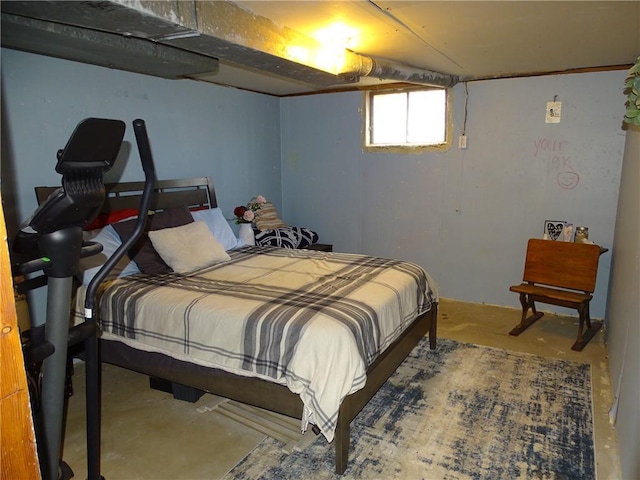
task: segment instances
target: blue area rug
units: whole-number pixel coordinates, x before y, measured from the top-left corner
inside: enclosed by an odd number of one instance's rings
[[[426,340],[422,341],[351,424],[351,446],[348,469],[343,476],[334,475],[334,447],[321,436],[302,452],[284,453],[280,442],[268,438],[260,443],[245,459],[226,475],[224,479],[326,479],[331,478],[392,479],[595,479],[591,379],[591,368],[587,365],[440,339],[436,351],[430,351]]]

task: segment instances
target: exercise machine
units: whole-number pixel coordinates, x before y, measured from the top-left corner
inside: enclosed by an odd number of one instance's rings
[[[40,271],[43,275],[23,282],[21,289],[28,290],[47,284],[47,302],[45,322],[32,326],[29,341],[23,347],[27,367],[39,369],[39,381],[35,391],[30,393],[39,400],[32,403],[41,472],[44,480],[56,480],[73,476],[73,472],[61,459],[64,420],[68,396],[64,391],[70,382],[68,348],[83,343],[86,367],[87,451],[88,480],[100,480],[100,362],[98,348],[98,329],[94,312],[94,305],[98,286],[143,232],[147,215],[140,215],[132,234],[103,265],[87,287],[85,301],[84,322],[69,328],[74,275],[78,272],[80,258],[101,253],[102,245],[92,242],[83,242],[83,227],[89,224],[101,211],[106,195],[103,177],[116,161],[124,137],[125,123],[119,120],[88,118],[79,123],[64,148],[57,152],[56,172],[62,175],[62,186],[51,194],[22,226],[13,244],[13,251],[24,259],[16,265],[16,273],[24,275]],[[155,170],[144,121],[139,119],[132,122],[145,177],[145,184],[139,212],[148,212],[155,184]]]

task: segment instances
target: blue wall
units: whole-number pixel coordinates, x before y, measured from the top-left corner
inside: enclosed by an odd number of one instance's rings
[[[130,121],[140,117],[146,121],[159,179],[213,176],[219,203],[229,218],[234,207],[260,192],[275,203],[288,223],[315,228],[325,243],[333,243],[336,250],[408,259],[425,266],[440,285],[441,296],[466,301],[519,307],[516,295],[508,292],[508,286],[520,281],[527,238],[541,236],[544,219],[564,220],[590,228],[590,238],[603,246],[612,247],[625,135],[621,128],[625,99],[622,92],[626,71],[621,71],[483,81],[468,83],[467,150],[452,148],[445,152],[404,155],[365,153],[362,147],[363,94],[356,92],[287,98],[282,99],[188,80],[167,80],[2,49],[2,152],[0,172],[3,203],[8,228],[26,219],[36,207],[33,186],[59,184],[61,178],[54,172],[56,150],[63,147],[79,120],[91,116],[125,119],[130,152],[125,149],[107,180],[138,180],[143,178]],[[594,317],[604,317],[612,252],[603,254],[592,312]],[[453,89],[454,146],[463,121],[465,89],[460,84]],[[561,124],[544,124],[545,105],[554,99],[563,102]],[[32,315],[44,312],[43,292],[37,292]]]
[[[414,154],[368,153],[362,149],[363,93],[354,92],[286,98],[281,103],[283,196],[284,216],[290,223],[314,227],[325,243],[333,243],[337,251],[359,252],[414,261],[428,268],[440,286],[440,296],[472,302],[519,307],[517,295],[509,292],[507,287],[521,280],[527,239],[541,236],[544,219],[562,220],[589,227],[591,239],[604,246],[612,245],[624,142],[621,120],[624,113],[623,87],[626,71],[605,72],[469,82],[466,130],[469,149],[450,148],[447,152]],[[592,316],[604,317],[611,254],[601,256],[598,282],[592,308]],[[453,89],[454,146],[461,131],[464,108],[464,86],[460,84]],[[546,101],[562,101],[562,116],[560,124],[545,124]],[[575,311],[554,310],[575,315]],[[561,184],[565,178],[574,183]]]
[[[107,181],[143,180],[143,176],[131,122],[138,117],[145,120],[159,179],[207,176],[213,177],[219,204],[227,218],[231,218],[234,205],[245,203],[256,194],[263,194],[279,207],[281,202],[279,98],[187,80],[168,80],[14,51],[2,48],[2,166],[0,170],[3,203],[9,234],[34,211],[37,205],[33,187],[40,185],[60,185],[60,175],[55,172],[57,150],[63,148],[78,122],[87,117],[119,118],[127,123],[126,143],[114,168],[107,176]],[[32,294],[30,305],[34,322],[41,323],[45,305],[45,288]]]
[[[279,206],[281,201],[279,98],[187,80],[168,80],[3,49],[2,54],[2,114],[3,167],[14,171],[18,207],[17,211],[22,221],[37,207],[33,187],[37,185],[60,185],[60,177],[55,171],[56,151],[63,147],[78,122],[88,116],[120,119],[128,123],[125,138],[130,147],[129,156],[124,151],[106,181],[142,180],[143,176],[131,123],[137,117],[145,120],[159,179],[213,176],[219,203],[230,219],[234,205],[246,202],[259,192]]]
[[[441,296],[466,301],[519,307],[516,295],[509,292],[507,286],[520,281],[527,238],[541,236],[544,219],[564,220],[589,227],[591,239],[609,248],[612,243],[624,140],[621,122],[624,109],[622,90],[626,71],[619,71],[469,82],[466,128],[469,148],[419,154],[365,153],[362,147],[363,93],[351,92],[278,99],[274,97],[187,80],[167,80],[2,49],[2,177],[5,214],[23,220],[36,208],[33,186],[60,182],[54,170],[56,150],[63,146],[78,121],[89,116],[120,118],[129,124],[137,117],[146,121],[160,179],[208,175],[214,178],[219,202],[229,217],[234,206],[259,193],[274,201],[287,223],[315,228],[325,243],[333,243],[337,250],[409,259],[427,267],[439,284]],[[125,138],[133,147],[108,180],[143,178],[130,126]],[[604,317],[610,261],[609,253],[602,255],[592,315]],[[461,130],[464,108],[464,87],[458,84],[453,90],[454,146]],[[561,124],[544,123],[546,101],[563,101]],[[558,179],[566,172],[578,183],[563,188]],[[13,187],[16,195],[4,196]]]

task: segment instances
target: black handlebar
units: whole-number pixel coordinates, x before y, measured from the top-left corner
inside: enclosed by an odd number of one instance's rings
[[[140,119],[133,120],[133,126],[141,159],[142,165],[146,178],[153,178],[155,184],[155,169],[145,124],[144,120]]]
[[[145,175],[145,183],[139,209],[139,214],[134,228],[130,238],[123,242],[106,262],[90,282],[87,291],[85,299],[85,314],[92,316],[97,289],[106,276],[137,240],[144,230],[147,218],[146,212],[148,212],[150,206],[156,179],[155,169],[147,134],[145,122],[140,119],[136,119],[133,123],[134,130],[142,164]],[[95,321],[92,317],[87,319]]]

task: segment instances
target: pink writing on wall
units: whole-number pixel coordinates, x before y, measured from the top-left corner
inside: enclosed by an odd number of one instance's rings
[[[563,189],[571,190],[578,186],[580,180],[580,176],[570,164],[571,157],[564,151],[570,142],[563,140],[555,140],[544,138],[534,139],[534,156],[538,157],[539,153],[544,152],[549,152],[551,167],[557,172],[556,179],[558,186]]]

